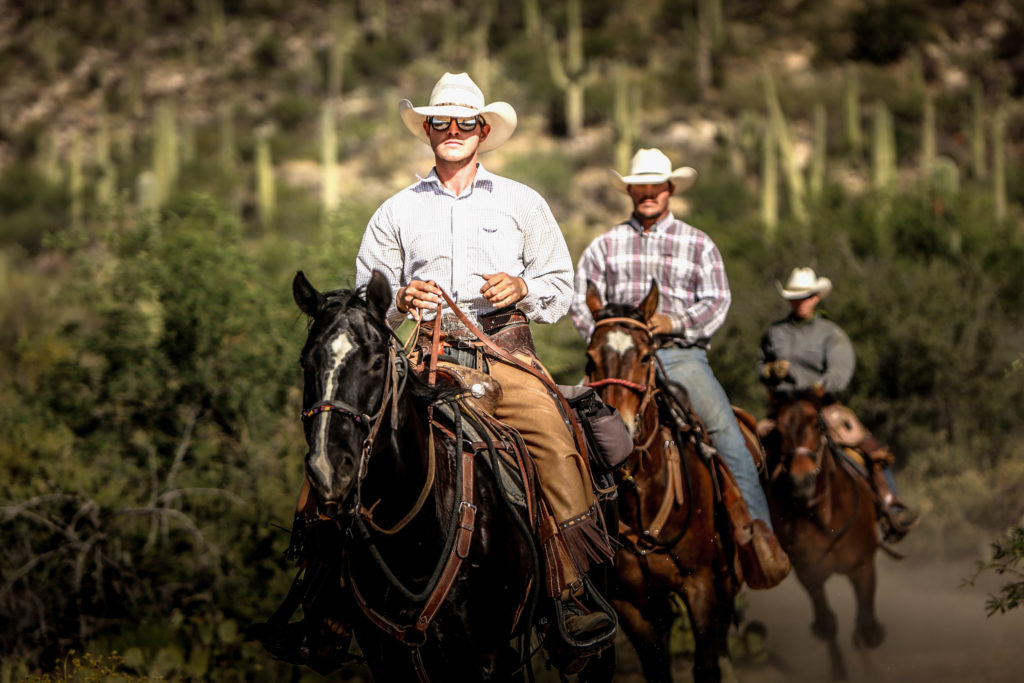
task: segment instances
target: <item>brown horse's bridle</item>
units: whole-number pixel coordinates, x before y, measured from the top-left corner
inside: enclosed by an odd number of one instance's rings
[[[816,419],[819,436],[819,442],[816,450],[802,446],[796,446],[781,458],[770,478],[773,482],[788,468],[794,455],[803,455],[811,458],[815,464],[814,471],[816,480],[820,478],[825,467],[826,450],[831,458],[833,467],[845,471],[848,476],[856,476],[842,457],[835,452],[828,433],[828,429],[820,410],[816,410]],[[818,492],[810,502],[810,507],[817,512],[812,519],[817,527],[832,539],[824,554],[828,554],[851,527],[856,519],[860,493],[859,488],[854,487],[857,497],[858,505],[854,505],[854,511],[850,518],[837,529],[833,530],[826,524],[824,518],[832,515],[828,505],[831,485],[827,481],[824,490]]]
[[[640,384],[620,378],[611,377],[591,382],[586,382],[585,385],[597,390],[610,385],[622,386],[641,396],[640,404],[637,410],[637,416],[643,416],[654,400],[657,392],[656,374],[657,370],[656,363],[652,361],[649,365],[647,379],[645,384]],[[628,317],[608,317],[595,322],[595,330],[600,327],[614,325],[622,325],[643,331],[649,341],[653,339],[653,335],[648,327],[644,322]],[[657,435],[657,429],[650,431],[643,443],[637,443],[634,439],[634,449],[644,452],[650,447]]]
[[[673,547],[686,532],[685,526],[676,537],[666,541],[659,541],[652,536],[651,529],[661,529],[668,517],[675,499],[672,494],[673,487],[669,486],[658,512],[649,528],[640,530],[634,529],[620,520],[619,524],[620,540],[626,541],[631,551],[640,557],[645,557],[651,552],[664,552]],[[660,390],[657,386],[657,362],[653,359],[649,364],[647,379],[645,384],[640,384],[623,379],[613,377],[586,383],[586,386],[597,389],[611,385],[622,386],[642,396],[637,412],[641,420],[654,403]],[[595,321],[595,330],[602,326],[619,325],[642,330],[649,341],[653,341],[653,335],[645,323],[633,318],[616,316]],[[634,438],[634,452],[643,456],[648,453],[660,431],[660,424],[656,416],[654,426],[644,438]],[[620,476],[622,483],[635,482],[633,474],[640,465],[638,464],[633,470],[623,467]],[[677,487],[683,483],[677,479]]]

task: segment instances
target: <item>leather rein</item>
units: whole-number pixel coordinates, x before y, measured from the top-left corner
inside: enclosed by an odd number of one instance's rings
[[[456,501],[447,546],[423,591],[415,594],[400,582],[377,549],[369,531],[392,536],[407,526],[421,511],[436,481],[436,450],[432,428],[428,426],[429,438],[425,480],[416,501],[408,512],[393,526],[385,529],[373,520],[373,510],[380,501],[367,508],[361,504],[362,483],[367,475],[374,444],[384,421],[385,412],[390,405],[390,427],[395,431],[398,427],[398,402],[405,388],[410,362],[394,337],[389,349],[389,372],[386,376],[379,409],[373,414],[367,414],[340,400],[321,400],[300,414],[305,421],[324,413],[334,413],[352,420],[366,432],[359,457],[357,483],[353,498],[351,518],[356,531],[369,549],[369,553],[385,578],[406,598],[423,605],[414,623],[410,625],[399,625],[372,608],[359,590],[353,575],[349,571],[349,581],[354,599],[370,621],[411,648],[414,666],[421,681],[427,681],[419,648],[426,639],[426,631],[449,592],[463,560],[468,554],[475,525],[476,507],[473,503],[473,452],[466,453],[461,447],[461,426],[457,431],[457,446],[463,451],[456,474],[459,485],[459,497]],[[320,517],[336,521],[334,517],[320,512]],[[429,420],[433,424],[431,405]]]
[[[417,501],[401,520],[389,528],[380,527],[373,519],[373,510],[380,501],[367,508],[361,505],[361,485],[366,476],[374,442],[379,432],[385,409],[391,405],[391,429],[398,429],[398,404],[409,370],[408,357],[393,332],[389,355],[391,370],[386,379],[380,407],[374,415],[364,414],[344,402],[332,400],[321,401],[301,413],[304,419],[310,419],[323,412],[335,412],[354,421],[368,433],[361,449],[352,518],[355,529],[381,573],[400,594],[411,602],[423,604],[413,624],[399,624],[372,607],[360,590],[351,571],[348,575],[354,601],[373,624],[409,647],[415,671],[420,682],[429,682],[420,647],[426,642],[428,629],[451,589],[464,561],[468,557],[475,529],[477,507],[474,503],[474,462],[476,450],[463,448],[462,412],[455,407],[454,442],[461,455],[456,466],[456,488],[459,496],[454,502],[445,551],[441,554],[430,579],[422,591],[414,593],[397,578],[373,542],[371,531],[386,535],[398,534],[421,511],[436,481],[437,460],[434,427],[449,431],[433,417],[434,404],[428,406],[428,426],[427,473]],[[550,378],[501,349],[476,327],[442,289],[444,300],[467,328],[480,339],[492,353],[545,381],[561,398],[565,410],[569,411],[568,404]],[[436,360],[441,350],[440,325],[435,325],[428,374],[429,386],[436,384]],[[578,445],[584,443],[579,426],[574,423]],[[457,396],[449,401],[459,401]]]

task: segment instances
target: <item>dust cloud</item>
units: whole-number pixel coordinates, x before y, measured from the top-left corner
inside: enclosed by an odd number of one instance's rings
[[[851,683],[962,683],[976,680],[995,683],[1024,681],[1024,608],[988,617],[985,606],[987,596],[1011,579],[985,571],[971,587],[961,585],[976,573],[973,561],[915,561],[912,556],[899,561],[880,554],[875,561],[878,572],[876,614],[886,629],[886,638],[880,647],[865,652],[855,649],[852,642],[855,613],[854,594],[847,578],[834,575],[826,585],[829,601],[838,617],[840,644]],[[825,644],[809,633],[812,616],[810,599],[792,573],[782,584],[768,591],[746,591],[748,606],[745,619],[762,621],[768,631],[765,641],[767,664],[739,666],[737,673],[743,683],[772,683],[828,680],[828,659]],[[677,681],[688,679],[677,674]]]

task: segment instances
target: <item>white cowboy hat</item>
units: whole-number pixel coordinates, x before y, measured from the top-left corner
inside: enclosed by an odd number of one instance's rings
[[[668,181],[673,183],[677,191],[683,191],[692,186],[696,179],[697,171],[690,167],[681,167],[673,170],[670,159],[657,148],[639,149],[633,156],[629,175],[623,176],[611,169],[612,182],[621,190],[628,191],[628,185],[645,184],[658,184]]]
[[[478,147],[481,153],[497,148],[511,137],[517,125],[517,115],[512,106],[505,102],[495,102],[485,106],[483,93],[466,73],[454,74],[446,72],[434,86],[427,106],[415,107],[407,98],[399,102],[399,113],[407,128],[423,142],[429,144],[428,136],[422,124],[428,116],[445,116],[459,118],[482,116],[490,127],[490,133]]]
[[[791,273],[785,286],[776,281],[777,287],[782,297],[788,300],[797,300],[807,298],[817,293],[823,299],[832,291],[832,283],[830,279],[825,277],[818,277],[813,269],[797,267]]]

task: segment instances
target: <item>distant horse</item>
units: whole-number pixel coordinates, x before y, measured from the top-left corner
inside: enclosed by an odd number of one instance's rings
[[[827,429],[820,411],[820,398],[800,397],[778,407],[774,430],[765,437],[769,475],[769,501],[777,537],[790,558],[797,577],[810,596],[813,606],[814,618],[811,628],[813,634],[827,642],[832,680],[846,680],[847,674],[836,636],[837,631],[836,616],[828,604],[824,584],[832,574],[844,574],[849,577],[856,595],[857,613],[853,641],[858,648],[874,648],[882,643],[885,633],[875,614],[876,573],[874,559],[879,542],[875,519],[874,495],[868,482],[845,453],[827,438]]]
[[[725,514],[716,498],[710,458],[697,422],[658,388],[654,338],[646,323],[656,310],[658,292],[655,286],[639,308],[616,304],[602,305],[599,293],[591,286],[586,299],[596,325],[587,349],[587,383],[598,391],[605,402],[617,408],[633,435],[635,450],[617,474],[621,548],[617,551],[613,601],[626,634],[637,651],[647,681],[672,681],[669,635],[675,618],[670,593],[678,593],[687,608],[695,640],[693,671],[694,681],[718,681],[728,671],[727,634],[734,617],[733,601],[740,584],[732,568],[732,537],[725,527]],[[580,680],[611,680],[615,658],[609,654],[601,658],[602,672],[595,663]]]
[[[498,469],[490,432],[458,409],[462,395],[457,389],[432,387],[410,370],[406,356],[384,320],[392,296],[386,279],[375,272],[363,296],[357,291],[318,292],[300,271],[292,282],[295,301],[312,322],[300,359],[304,371],[303,414],[307,444],[306,473],[318,499],[320,516],[334,520],[347,531],[341,576],[354,612],[356,638],[377,681],[521,680],[526,652],[517,652],[513,640],[529,631],[538,562],[532,539],[532,515],[525,506],[510,504],[508,493],[490,470]]]

